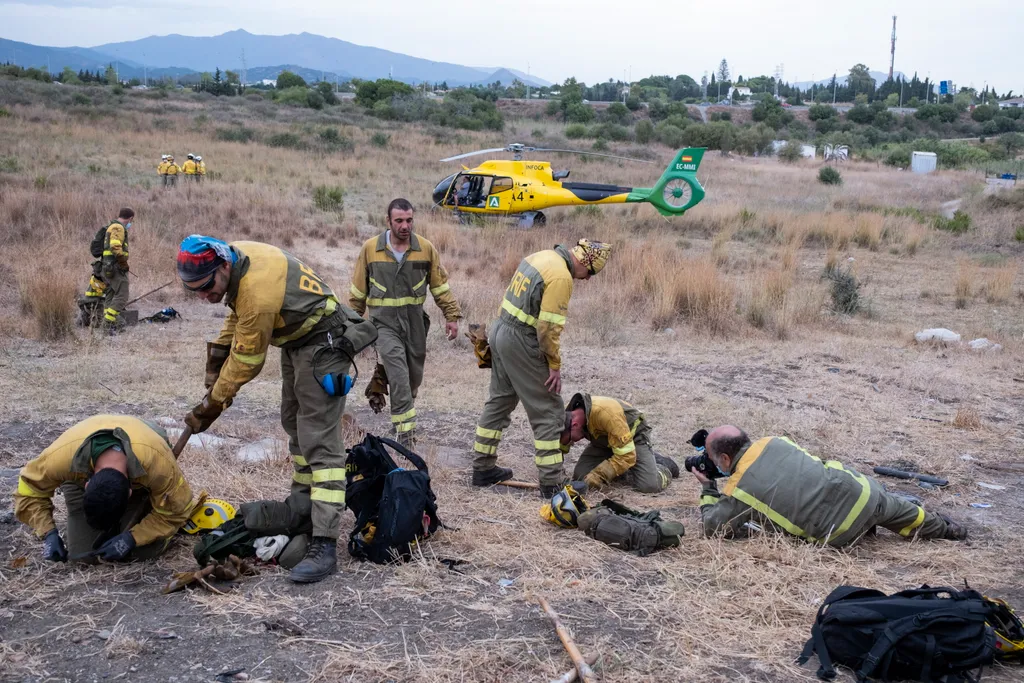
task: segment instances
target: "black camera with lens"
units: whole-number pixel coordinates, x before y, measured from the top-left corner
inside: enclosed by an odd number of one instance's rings
[[[708,433],[707,429],[700,429],[686,442],[697,448],[698,454],[684,459],[684,466],[687,472],[691,472],[695,469],[709,479],[716,479],[724,476],[704,450]]]

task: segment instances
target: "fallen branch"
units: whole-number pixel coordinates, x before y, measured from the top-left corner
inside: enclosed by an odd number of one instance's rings
[[[584,659],[567,630],[561,622],[557,614],[551,607],[545,598],[539,596],[538,600],[541,607],[551,620],[562,643],[572,660],[580,679],[585,683],[596,683],[596,676],[590,666]]]
[[[572,683],[577,680],[578,674],[577,670],[573,668],[558,678],[551,681],[551,683]],[[588,665],[593,666],[599,658],[599,655],[595,654],[589,654],[584,659]]]
[[[505,486],[513,488],[528,489],[538,490],[540,487],[538,483],[516,481],[512,480],[506,480],[494,485],[497,486]]]

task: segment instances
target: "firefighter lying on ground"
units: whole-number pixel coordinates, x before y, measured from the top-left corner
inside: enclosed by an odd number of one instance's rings
[[[44,558],[51,561],[78,560],[93,562],[98,558],[107,561],[142,560],[155,558],[166,550],[174,534],[187,522],[194,507],[192,491],[178,466],[164,431],[155,425],[134,417],[114,415],[99,415],[87,419],[70,428],[38,456],[22,468],[14,497],[15,513],[18,519],[32,528],[38,538],[44,539]],[[69,512],[64,540],[60,535],[53,518],[53,496],[58,487],[62,491]]]
[[[597,489],[617,481],[626,481],[642,493],[656,493],[666,489],[672,478],[678,477],[679,467],[673,460],[654,452],[650,440],[651,428],[640,411],[628,403],[612,398],[578,393],[569,401],[565,413],[565,425],[561,437],[561,451],[567,454],[572,445],[584,439],[589,442],[577,461],[572,479],[585,481],[590,489]]]
[[[822,461],[785,437],[764,437],[752,444],[744,432],[735,426],[726,425],[715,428],[706,436],[706,452],[726,481],[719,492],[713,477],[704,476],[696,467],[691,470],[703,487],[700,500],[701,515],[705,534],[722,533],[729,538],[748,535],[748,521],[764,527],[774,527],[809,541],[839,547],[853,543],[880,525],[906,538],[965,540],[967,530],[944,515],[929,512],[905,499],[887,492],[879,482],[835,461]]]

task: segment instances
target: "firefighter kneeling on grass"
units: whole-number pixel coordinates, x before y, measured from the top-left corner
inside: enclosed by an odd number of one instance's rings
[[[345,457],[339,428],[347,394],[355,379],[348,375],[355,355],[377,339],[377,329],[339,301],[330,287],[310,268],[290,254],[272,245],[246,241],[229,243],[195,234],[183,239],[177,261],[178,274],[186,290],[213,304],[224,301],[230,310],[217,340],[207,345],[206,396],[184,419],[195,434],[206,430],[232,402],[240,388],[261,373],[270,344],[281,348],[282,389],[281,422],[289,438],[289,449],[294,465],[290,501],[295,509],[311,509],[313,536],[304,559],[290,571],[291,581],[312,582],[324,579],[336,570],[336,543],[345,502]]]
[[[165,551],[174,535],[188,520],[195,506],[191,489],[178,466],[164,430],[135,416],[99,415],[86,419],[69,429],[39,455],[22,468],[14,498],[15,515],[44,541],[44,558],[51,561],[78,560],[91,562],[153,559]],[[63,492],[68,512],[66,532],[62,540],[53,518],[53,496],[58,487]]]
[[[835,461],[822,461],[785,437],[764,437],[752,444],[744,432],[735,426],[725,425],[710,431],[705,442],[706,453],[717,470],[714,474],[727,479],[720,492],[713,479],[693,466],[692,472],[703,486],[699,505],[706,535],[720,532],[729,537],[747,536],[750,521],[763,527],[774,527],[809,541],[838,547],[852,544],[879,525],[907,538],[965,540],[967,530],[944,515],[929,512],[905,499],[887,492],[880,483]]]
[[[577,461],[572,479],[585,481],[590,489],[600,489],[618,480],[627,481],[639,492],[656,493],[666,489],[672,478],[679,476],[679,466],[672,460],[653,451],[650,440],[651,427],[645,420],[644,414],[628,403],[612,398],[578,393],[569,401],[565,413],[565,426],[561,438],[561,451],[567,453],[572,445],[586,438],[589,443]]]

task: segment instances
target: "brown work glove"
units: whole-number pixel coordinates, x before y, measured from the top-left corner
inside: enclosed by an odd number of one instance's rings
[[[477,359],[478,367],[486,369],[492,367],[491,351],[488,343],[486,327],[480,324],[469,324],[469,331],[465,334],[470,340],[474,348],[474,353]]]
[[[374,413],[380,413],[386,406],[386,400],[385,398],[388,394],[388,381],[386,371],[383,365],[378,363],[365,391],[365,396],[368,398],[369,404]]]
[[[225,403],[220,403],[207,394],[201,403],[194,407],[190,413],[185,417],[184,421],[194,434],[198,434],[207,430],[226,408],[230,406],[230,400]]]
[[[226,345],[209,342],[207,345],[207,356],[205,382],[205,387],[208,391],[213,387],[219,377],[220,371],[230,355],[230,345]]]
[[[635,451],[629,454],[621,456],[614,456],[605,460],[587,474],[584,479],[590,488],[596,489],[611,483],[637,463],[636,460]]]

